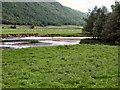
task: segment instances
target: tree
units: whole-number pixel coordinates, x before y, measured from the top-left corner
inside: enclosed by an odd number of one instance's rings
[[[85,19],[86,23],[85,27],[84,25],[84,29],[87,33],[88,31],[91,36],[93,35],[93,30],[92,32],[94,25],[94,23],[97,18],[97,11],[98,9],[96,5],[94,8],[95,9],[91,11],[89,10],[87,17],[89,18]]]
[[[103,26],[107,18],[108,12],[107,8],[104,6],[103,7],[98,9],[97,12],[97,18],[94,23],[93,26],[93,31],[92,29],[93,33],[93,36],[96,37],[101,38],[101,33],[103,29]]]
[[[114,6],[113,4],[112,7],[112,12],[109,14],[104,26],[104,30],[102,32],[102,39],[107,42],[112,42],[113,43],[118,42],[119,39],[120,41],[120,2],[116,1]]]
[[[90,32],[90,35],[94,37],[97,37],[101,39],[106,42],[110,42],[120,44],[119,42],[120,40],[120,2],[118,1],[116,1],[114,6],[113,4],[112,7],[112,12],[110,13],[108,13],[107,8],[103,6],[102,8],[93,8],[95,9],[91,12],[89,12],[88,17],[88,19],[86,19],[86,24],[84,28],[85,31]]]

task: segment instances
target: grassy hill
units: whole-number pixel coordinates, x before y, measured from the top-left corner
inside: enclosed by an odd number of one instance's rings
[[[22,24],[23,25],[34,25],[32,24],[37,25],[42,25],[40,26],[45,25],[84,25],[85,22],[84,22],[83,18],[87,17],[85,16],[87,15],[83,13],[72,9],[61,5],[60,3],[56,2],[26,2],[3,2],[2,5],[3,8],[2,9],[3,11],[2,16],[3,14],[2,18],[3,18],[2,22],[5,24],[14,24],[16,23],[20,25]]]

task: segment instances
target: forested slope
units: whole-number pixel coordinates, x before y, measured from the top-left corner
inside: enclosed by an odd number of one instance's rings
[[[53,3],[47,2],[18,2],[20,3],[16,2],[3,2],[2,5],[3,9],[2,7],[2,13],[3,17],[2,15],[3,21],[1,21],[5,24],[21,24],[25,25],[23,24],[34,25],[84,25],[85,22],[84,22],[83,18],[87,17],[85,16],[87,15],[83,13],[72,9],[61,5],[60,3],[56,2],[51,2]]]

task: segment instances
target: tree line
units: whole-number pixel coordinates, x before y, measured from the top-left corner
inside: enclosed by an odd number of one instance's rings
[[[100,8],[99,9],[96,5],[93,10],[89,10],[88,14],[87,15],[87,19],[85,19],[86,23],[86,24],[83,29],[87,32],[89,33],[89,35],[95,38],[103,40],[104,42],[119,43],[120,39],[120,2],[118,1],[116,1],[114,5],[111,6],[112,11],[110,13],[105,6],[104,6]]]

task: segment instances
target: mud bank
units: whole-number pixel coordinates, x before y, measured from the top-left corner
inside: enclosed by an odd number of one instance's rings
[[[0,37],[3,38],[7,38],[20,37],[48,37],[61,36],[60,34],[1,34]]]

